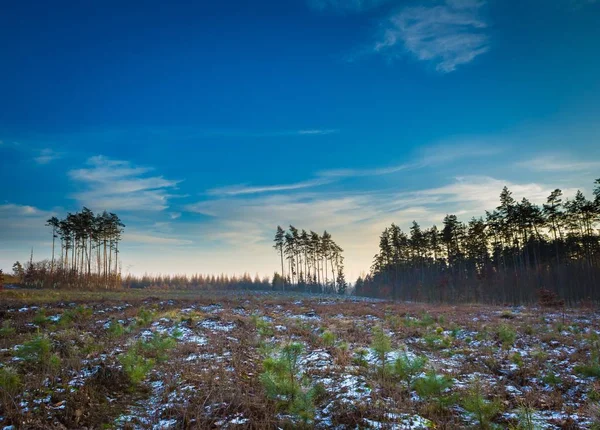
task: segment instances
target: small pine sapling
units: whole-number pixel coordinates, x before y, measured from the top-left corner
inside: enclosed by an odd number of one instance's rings
[[[475,381],[473,385],[462,401],[462,405],[466,411],[470,413],[477,421],[479,428],[483,430],[491,429],[497,427],[491,422],[501,411],[501,403],[496,399],[490,401],[485,398],[480,381]]]
[[[423,371],[427,363],[427,358],[424,356],[417,356],[411,357],[405,352],[397,358],[394,364],[394,371],[395,375],[405,382],[409,390],[413,385],[415,377]]]
[[[263,372],[260,376],[260,380],[269,398],[278,402],[278,407],[297,417],[305,424],[312,422],[314,415],[314,403],[323,387],[311,386],[306,377],[300,373],[299,362],[303,349],[302,343],[289,343],[280,349],[279,353],[266,358],[263,362]]]
[[[384,378],[386,370],[386,362],[387,354],[392,351],[391,338],[384,331],[381,327],[375,327],[373,330],[373,337],[371,347],[375,353],[377,360],[380,365],[380,369],[381,377]]]

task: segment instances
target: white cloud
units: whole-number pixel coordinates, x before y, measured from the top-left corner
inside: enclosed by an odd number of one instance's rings
[[[538,172],[571,172],[579,174],[594,170],[600,170],[600,161],[592,160],[586,161],[578,160],[574,160],[564,155],[542,155],[525,161],[521,161],[515,164],[518,167],[528,169]]]
[[[326,170],[319,173],[321,176],[330,177],[336,177],[340,178],[345,177],[353,177],[376,176],[390,174],[410,169],[421,167],[422,163],[408,163],[404,164],[400,164],[395,166],[377,168],[367,169],[359,169],[347,168]]]
[[[40,209],[33,206],[27,205],[22,205],[7,203],[0,205],[0,217],[8,216],[19,217],[42,217],[49,216],[50,218],[52,212],[44,211]]]
[[[49,148],[45,148],[40,151],[38,156],[34,157],[34,159],[37,164],[44,165],[56,160],[62,157],[62,154],[56,152]]]
[[[469,63],[478,56],[488,51],[490,47],[489,37],[485,30],[489,26],[481,16],[480,10],[485,3],[473,0],[446,0],[445,4],[434,6],[424,6],[408,7],[389,18],[381,38],[374,46],[374,51],[388,55],[397,56],[399,52],[399,46],[420,60],[434,63],[437,71],[444,73],[455,71],[457,67]]]
[[[210,220],[194,234],[204,240],[222,243],[225,249],[235,250],[239,260],[260,261],[255,269],[265,274],[277,267],[276,256],[271,255],[271,243],[274,230],[277,225],[284,227],[290,224],[308,230],[329,231],[340,246],[345,249],[346,265],[350,278],[354,278],[362,271],[368,270],[372,257],[377,251],[379,233],[393,222],[407,230],[414,219],[426,228],[434,224],[440,226],[446,213],[456,213],[462,221],[467,221],[473,216],[485,216],[485,210],[492,210],[498,206],[500,192],[506,184],[517,200],[525,197],[540,205],[557,185],[534,182],[517,182],[485,176],[465,176],[454,179],[446,185],[411,191],[365,192],[346,190],[342,193],[334,193],[324,190],[320,192],[250,196],[242,198],[226,197],[196,203],[188,206],[186,210],[210,216]],[[573,188],[562,188],[566,197],[572,196],[577,191]]]
[[[123,237],[123,242],[126,242],[129,247],[133,244],[158,245],[172,245],[176,246],[183,245],[188,245],[193,244],[193,241],[184,239],[154,235],[140,232],[136,231],[131,231],[125,230]]]
[[[136,167],[125,161],[109,159],[103,156],[96,156],[88,159],[86,168],[71,170],[68,176],[73,180],[84,185],[86,189],[73,195],[81,204],[97,210],[107,210],[116,211],[120,210],[139,211],[160,211],[168,208],[168,199],[174,196],[168,192],[175,188],[179,181],[165,179],[161,176],[147,176],[153,169],[146,167]]]
[[[486,157],[498,154],[503,151],[503,147],[499,145],[492,146],[480,141],[475,143],[469,142],[468,139],[457,139],[456,141],[450,142],[446,142],[424,148],[420,150],[414,161],[395,165],[387,167],[380,167],[368,169],[347,168],[326,170],[318,173],[320,176],[333,178],[354,177],[377,176],[391,174],[404,171],[417,169],[447,163],[461,159],[468,158]]]
[[[0,205],[0,267],[9,271],[15,261],[27,261],[33,248],[35,260],[50,258],[52,237],[51,229],[45,225],[48,219],[57,214],[53,211],[47,211],[33,206],[10,203]]]
[[[330,181],[323,179],[316,179],[297,183],[276,185],[256,186],[248,186],[244,184],[211,189],[207,191],[207,194],[212,195],[231,196],[263,193],[272,192],[296,190],[323,185],[329,183]]]

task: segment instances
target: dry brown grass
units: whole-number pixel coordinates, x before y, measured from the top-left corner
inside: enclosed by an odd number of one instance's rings
[[[331,390],[315,402],[318,410],[328,409],[329,424],[365,428],[366,418],[384,424],[393,421],[388,413],[419,414],[433,421],[440,429],[469,427],[455,407],[441,408],[431,402],[415,401],[414,394],[395,377],[380,378],[374,368],[355,366],[355,351],[370,346],[373,327],[380,326],[392,332],[391,339],[395,348],[406,348],[413,353],[426,355],[430,360],[428,367],[451,376],[461,383],[451,390],[458,398],[467,392],[471,375],[482,375],[485,396],[500,395],[505,411],[512,411],[524,403],[537,410],[591,415],[594,409],[584,395],[600,388],[593,379],[580,380],[573,375],[573,365],[589,360],[591,349],[588,332],[600,329],[593,309],[567,310],[564,323],[561,314],[525,309],[508,310],[504,308],[475,305],[454,306],[340,301],[324,298],[255,295],[195,294],[191,292],[155,292],[149,297],[138,291],[99,293],[12,290],[0,293],[0,318],[10,321],[9,334],[0,337],[0,361],[18,369],[23,383],[21,393],[2,402],[0,425],[12,425],[23,428],[95,428],[107,426],[151,426],[163,420],[173,420],[177,428],[213,428],[236,417],[245,419],[239,428],[270,428],[299,426],[278,415],[277,403],[267,398],[260,379],[264,344],[280,345],[291,341],[304,343],[307,353],[320,350],[330,357],[331,365],[307,368],[306,375],[314,380],[352,376],[365,382],[371,391],[367,398],[353,403],[336,398],[348,389]],[[177,326],[205,339],[205,343],[194,341],[179,341],[167,353],[167,361],[156,363],[140,385],[132,386],[119,361],[145,330],[155,330],[159,326],[167,329]],[[40,333],[51,341],[51,353],[60,359],[58,367],[15,361],[15,347],[33,339]],[[66,323],[45,322],[41,328],[32,323],[38,311],[31,306],[44,307],[47,317],[73,311],[79,304],[88,307],[95,314]],[[561,381],[550,391],[540,379],[547,372],[547,363],[552,363]],[[269,316],[272,335],[259,336],[252,315]],[[503,345],[497,330],[507,324],[517,333],[513,345]],[[123,321],[124,332],[112,336],[104,326],[108,321]],[[141,307],[153,313],[149,324],[137,324]],[[333,332],[335,344],[324,343],[322,332]],[[133,422],[116,424],[120,415],[131,415]],[[559,424],[568,429],[577,424],[567,417]],[[231,330],[201,328],[201,321]],[[515,424],[500,416],[497,425]],[[446,342],[442,344],[425,342],[426,337]],[[218,303],[219,309],[201,308]],[[157,353],[147,353],[148,358],[158,358]]]

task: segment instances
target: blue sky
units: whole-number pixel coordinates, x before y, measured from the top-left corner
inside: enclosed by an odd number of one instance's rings
[[[0,46],[4,60],[0,69],[0,183],[0,268],[9,269],[15,260],[26,260],[33,246],[36,259],[49,257],[51,235],[43,220],[88,206],[95,211],[117,211],[127,226],[122,251],[123,272],[273,273],[279,263],[270,245],[277,224],[330,232],[345,251],[350,279],[369,269],[381,229],[393,221],[406,228],[414,218],[424,226],[439,223],[446,213],[456,213],[465,220],[495,206],[502,186],[509,185],[516,197],[541,202],[557,186],[572,195],[578,187],[590,195],[593,180],[600,176],[600,58],[598,54],[600,2],[589,0],[524,1],[476,0],[401,1],[386,0],[292,0],[255,2],[36,2],[20,1],[4,6],[0,18]]]

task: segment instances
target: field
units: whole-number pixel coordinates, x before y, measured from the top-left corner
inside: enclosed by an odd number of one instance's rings
[[[377,429],[464,428],[565,429],[600,428],[600,354],[598,313],[590,309],[556,311],[533,308],[506,308],[483,306],[438,306],[322,296],[164,292],[89,293],[11,290],[0,293],[0,427],[7,428],[369,428]]]

